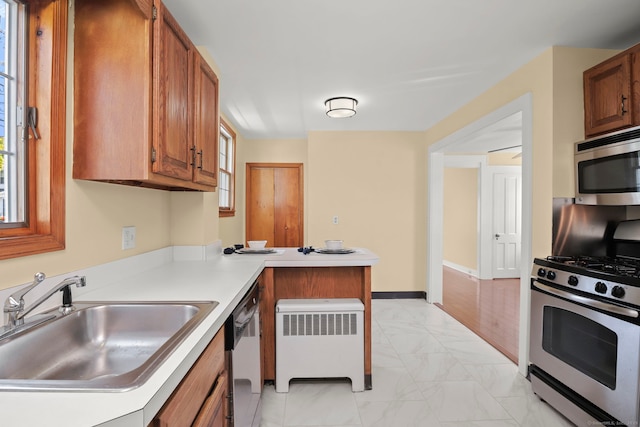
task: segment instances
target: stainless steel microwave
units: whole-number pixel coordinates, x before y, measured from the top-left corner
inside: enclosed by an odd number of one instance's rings
[[[592,138],[575,144],[576,203],[590,205],[640,205],[640,126]]]

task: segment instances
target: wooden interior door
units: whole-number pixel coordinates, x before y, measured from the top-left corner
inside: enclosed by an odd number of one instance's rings
[[[303,247],[303,165],[298,163],[294,164],[248,163],[246,171],[247,199],[246,240],[267,240],[267,247]]]

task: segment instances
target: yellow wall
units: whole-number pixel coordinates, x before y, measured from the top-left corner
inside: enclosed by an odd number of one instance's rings
[[[372,290],[377,291],[425,291],[426,225],[425,196],[426,192],[424,132],[310,132],[308,143],[308,182],[307,201],[308,245],[323,246],[325,239],[343,239],[346,247],[367,247],[380,257],[380,263],[372,268]],[[339,218],[339,223],[334,225],[331,218],[336,214]]]
[[[478,270],[477,258],[478,230],[478,168],[451,168],[447,167],[444,171],[444,179],[443,183],[444,189],[443,209],[446,214],[443,219],[443,260],[471,270]]]

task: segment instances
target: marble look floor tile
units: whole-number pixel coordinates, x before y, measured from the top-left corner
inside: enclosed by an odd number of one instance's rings
[[[481,340],[479,341],[474,340],[472,341],[454,341],[443,343],[447,350],[463,364],[501,364],[510,363],[508,358],[487,343]]]
[[[281,393],[276,393],[274,385],[265,385],[263,389],[261,396],[262,410],[260,427],[282,426],[284,423],[284,417],[287,394]]]
[[[448,353],[422,353],[420,354],[403,354],[399,355],[406,367],[408,371],[413,377],[416,382],[468,380],[473,378],[464,367],[455,357]]]
[[[372,342],[372,365],[375,367],[395,367],[404,368],[404,364],[391,344],[385,344],[381,343],[373,344]]]
[[[467,370],[479,384],[483,386],[491,395],[495,397],[522,396],[531,394],[531,384],[526,378],[519,373],[518,368],[515,364],[510,362],[503,364],[465,365]]]
[[[411,376],[404,367],[374,367],[372,373],[372,389],[359,393],[353,393],[357,402],[368,401],[386,401],[409,400],[423,400],[423,396],[420,389]]]
[[[409,334],[405,333],[401,334],[394,334],[388,333],[387,336],[389,341],[398,354],[434,353],[446,352],[447,350],[438,340],[427,332],[423,332],[422,334]]]
[[[284,425],[321,426],[357,425],[361,423],[354,395],[349,381],[343,382],[326,381],[322,382],[306,381],[300,382],[292,381],[286,402]]]
[[[514,420],[510,419],[511,420],[490,420],[468,421],[444,422],[440,422],[441,427],[521,427]]]
[[[361,415],[363,427],[440,427],[439,423],[424,401],[394,401],[390,402],[359,402],[358,407]]]
[[[571,427],[575,425],[563,417],[549,405],[541,400],[536,395],[527,395],[521,396],[500,398],[496,398],[498,402],[502,405],[515,421],[522,427]]]
[[[448,322],[440,324],[427,324],[423,325],[430,334],[436,338],[442,343],[462,341],[473,341],[477,342],[484,341],[472,332],[469,329],[458,323]]]
[[[403,321],[395,320],[380,320],[378,324],[382,332],[388,337],[389,335],[408,334],[424,334],[428,332],[425,326],[414,320],[407,320]]]
[[[462,421],[485,420],[498,420],[511,419],[509,413],[488,393],[476,381],[446,381],[440,382],[419,383],[428,405],[439,421]]]

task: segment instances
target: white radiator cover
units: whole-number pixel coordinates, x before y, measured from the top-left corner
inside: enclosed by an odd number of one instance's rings
[[[339,298],[337,299],[286,299],[278,301],[276,307],[276,392],[288,392],[290,380],[294,378],[350,378],[352,383],[352,391],[364,391],[364,304],[357,298]]]

